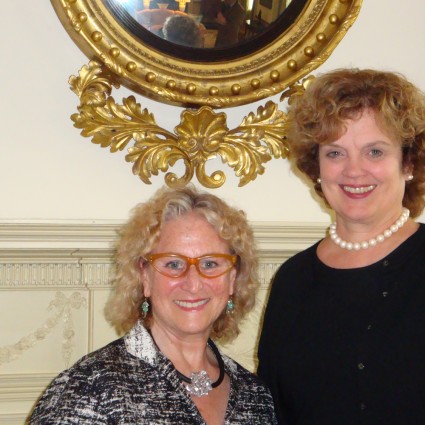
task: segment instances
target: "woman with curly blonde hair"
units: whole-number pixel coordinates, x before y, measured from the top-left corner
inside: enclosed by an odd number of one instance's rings
[[[239,334],[239,323],[254,306],[257,287],[257,264],[253,234],[244,213],[229,206],[214,195],[199,192],[193,186],[175,190],[162,188],[150,200],[135,207],[129,220],[121,229],[116,251],[116,283],[106,307],[107,317],[117,329],[126,333],[124,337],[85,357],[53,381],[36,407],[30,423],[69,424],[115,423],[124,424],[275,424],[273,401],[269,391],[256,376],[219,351],[213,340],[230,341]]]
[[[186,188],[176,191],[163,190],[148,202],[141,204],[134,209],[132,217],[122,228],[116,254],[116,264],[117,272],[115,289],[106,308],[106,315],[110,322],[120,331],[128,332],[138,320],[142,320],[146,329],[151,327],[152,312],[148,310],[144,316],[139,308],[144,302],[144,282],[138,265],[154,248],[160,238],[162,227],[171,220],[194,211],[212,226],[220,237],[229,244],[231,254],[237,255],[238,259],[236,266],[238,272],[235,281],[235,287],[231,302],[233,306],[232,314],[221,314],[213,324],[211,337],[225,342],[234,339],[239,333],[239,322],[253,308],[258,287],[257,260],[252,230],[246,220],[244,213],[229,206],[219,198],[207,193],[197,194],[192,188]]]
[[[294,166],[311,182],[316,192],[333,211],[335,218],[326,237],[286,262],[276,274],[266,312],[259,348],[259,374],[269,386],[273,395],[279,424],[354,425],[363,424],[408,425],[425,424],[425,225],[414,221],[423,211],[425,204],[425,94],[399,74],[374,70],[340,69],[319,76],[309,85],[304,94],[294,99],[289,108],[287,141]]]

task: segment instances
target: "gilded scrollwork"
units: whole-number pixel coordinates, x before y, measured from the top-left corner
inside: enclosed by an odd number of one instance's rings
[[[127,161],[133,163],[133,173],[139,176],[143,182],[149,184],[152,175],[157,175],[160,171],[165,172],[179,160],[183,161],[186,171],[181,178],[170,172],[165,175],[165,182],[172,187],[188,183],[195,175],[201,184],[210,188],[220,187],[226,181],[223,171],[215,171],[209,176],[205,169],[206,162],[216,157],[233,169],[243,186],[265,172],[264,163],[274,158],[285,158],[289,152],[284,142],[286,114],[278,109],[278,105],[270,101],[264,106],[260,106],[257,111],[246,116],[238,127],[229,130],[226,121],[226,114],[216,112],[206,105],[198,109],[186,109],[181,115],[181,122],[175,128],[173,133],[157,125],[154,116],[146,109],[142,109],[134,96],[124,97],[122,105],[117,104],[111,95],[113,85],[108,77],[108,70],[103,69],[99,62],[92,61],[80,70],[79,75],[70,77],[70,86],[80,99],[79,112],[71,116],[75,127],[80,128],[83,136],[92,138],[92,142],[103,147],[109,147],[111,152],[116,152],[125,148],[133,141],[134,145],[128,148]]]
[[[290,87],[281,94],[280,100],[281,102],[286,100],[288,103],[290,105],[294,97],[302,95],[309,85],[314,79],[314,76],[310,76],[306,78]]]
[[[283,92],[280,100],[291,102],[291,98],[302,93],[309,79],[301,80],[325,61],[353,24],[359,13],[362,0],[294,0],[276,21],[252,40],[241,40],[234,50],[209,48],[195,49],[187,57],[180,47],[152,35],[121,7],[117,0],[51,0],[60,19],[73,40],[90,59],[89,64],[81,68],[79,75],[70,77],[70,85],[80,100],[78,111],[71,118],[84,137],[90,137],[92,142],[113,152],[129,149],[125,159],[133,165],[133,173],[148,185],[153,177],[164,171],[166,184],[173,188],[187,183],[195,176],[204,187],[215,188],[222,186],[227,178],[222,170],[206,172],[206,163],[216,157],[233,170],[242,187],[265,172],[265,164],[273,158],[286,158],[289,152],[285,143],[286,125],[286,114],[278,109],[278,105],[270,101],[242,119],[241,125],[228,129],[225,113],[215,113],[214,108],[226,108],[258,101]],[[124,98],[122,104],[117,104],[112,96],[112,89],[123,85],[140,94],[160,102],[187,107],[173,131],[166,130],[157,124],[154,116],[147,109],[143,109],[134,96]],[[181,176],[168,170],[177,163],[184,165]],[[291,21],[285,26],[286,16]]]

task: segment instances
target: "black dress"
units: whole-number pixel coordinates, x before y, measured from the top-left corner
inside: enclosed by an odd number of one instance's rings
[[[259,374],[271,388],[280,425],[425,425],[425,225],[421,224],[417,232],[384,259],[367,267],[352,269],[333,269],[323,264],[316,255],[317,244],[291,258],[282,265],[275,278],[270,296],[259,346]]]

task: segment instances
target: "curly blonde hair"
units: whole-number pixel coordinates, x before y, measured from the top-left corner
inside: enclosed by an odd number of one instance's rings
[[[233,297],[234,308],[231,314],[222,313],[214,323],[211,337],[226,342],[231,340],[239,334],[239,324],[246,314],[253,308],[258,287],[257,264],[253,232],[243,212],[231,207],[214,195],[201,192],[191,186],[174,190],[166,188],[160,189],[150,200],[135,207],[128,222],[122,226],[116,248],[115,262],[116,272],[115,285],[105,309],[106,317],[119,332],[127,332],[140,319],[149,330],[153,321],[150,311],[144,319],[139,310],[144,297],[142,276],[139,265],[140,259],[150,253],[158,241],[163,225],[177,217],[193,212],[200,214],[217,232],[219,236],[227,242],[232,253],[238,255],[237,272]]]
[[[409,209],[412,217],[417,217],[424,210],[425,202],[425,94],[402,76],[401,74],[373,70],[341,69],[320,75],[309,85],[304,94],[293,100],[288,111],[288,130],[287,139],[291,158],[296,167],[313,181],[316,193],[323,198],[328,206],[320,185],[316,183],[319,173],[319,159],[318,155],[319,145],[331,143],[340,137],[345,131],[346,120],[359,118],[366,108],[374,111],[377,121],[383,131],[399,140],[402,151],[402,167],[412,166],[414,179],[406,184],[403,205]]]

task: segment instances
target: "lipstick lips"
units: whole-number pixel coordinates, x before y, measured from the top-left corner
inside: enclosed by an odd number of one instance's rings
[[[371,192],[375,189],[377,185],[358,186],[344,185],[340,185],[344,192],[354,195],[361,195],[366,194]]]
[[[174,302],[180,307],[188,309],[195,309],[204,305],[208,303],[209,302],[209,298],[205,298],[205,299],[189,301],[179,300],[175,300]]]

